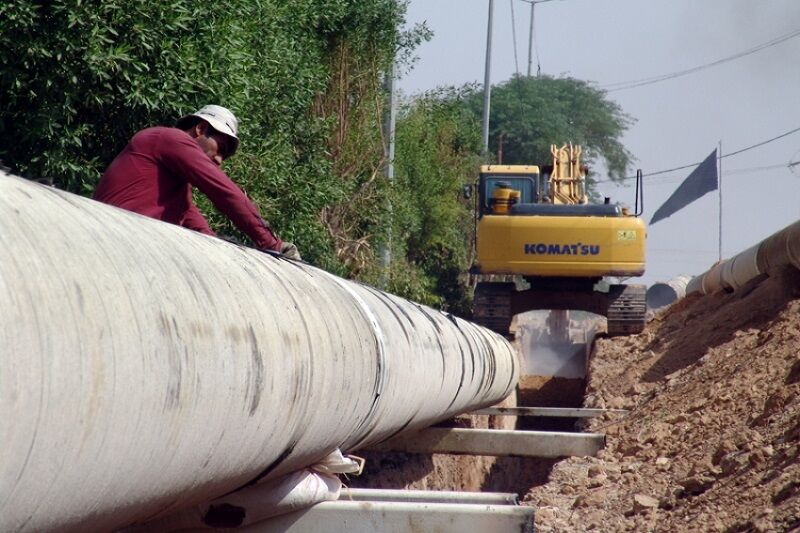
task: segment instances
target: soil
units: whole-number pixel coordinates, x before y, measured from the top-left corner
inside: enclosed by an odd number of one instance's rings
[[[574,379],[546,376],[529,375],[520,377],[518,388],[519,405],[542,407],[581,407],[586,383],[584,379]]]
[[[564,459],[559,461],[510,458],[368,454],[368,475],[354,481],[354,486],[518,492],[524,504],[535,506],[537,532],[630,531],[745,532],[800,531],[800,271],[792,269],[756,281],[734,293],[687,297],[654,317],[640,335],[611,339],[600,336],[595,340],[586,381],[585,407],[628,409],[628,415],[610,415],[589,421],[585,430],[607,434],[607,446],[597,457]],[[543,388],[537,400],[552,404],[552,391],[562,387],[537,377],[525,377],[522,389]],[[495,422],[473,415],[460,422],[483,427]],[[570,391],[564,401],[573,402],[574,394]]]
[[[606,433],[607,445],[597,458],[570,458],[555,464],[547,484],[532,488],[525,496],[525,502],[538,508],[536,520],[538,531],[680,531],[759,532],[800,530],[800,271],[791,270],[741,289],[735,293],[686,298],[653,319],[641,335],[620,339],[597,339],[590,363],[585,407],[630,409],[623,418],[594,419],[586,430]]]

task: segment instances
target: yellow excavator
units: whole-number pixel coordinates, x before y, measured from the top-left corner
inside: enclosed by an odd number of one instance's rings
[[[470,273],[480,275],[474,294],[473,321],[507,336],[513,315],[531,310],[551,310],[548,327],[556,335],[568,335],[568,310],[588,311],[606,317],[608,336],[640,333],[645,326],[645,285],[608,283],[607,277],[625,278],[643,275],[645,268],[645,248],[646,226],[640,217],[643,200],[641,172],[637,174],[635,211],[609,202],[590,205],[586,187],[587,168],[580,163],[581,148],[570,144],[559,147],[552,145],[553,165],[489,165],[481,166],[476,195],[476,238],[477,260]],[[520,275],[531,287],[519,291],[515,282],[489,280]]]

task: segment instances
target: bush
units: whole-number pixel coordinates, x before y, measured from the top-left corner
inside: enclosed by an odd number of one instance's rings
[[[50,178],[59,188],[90,195],[103,170],[136,131],[149,125],[171,125],[178,117],[207,103],[217,103],[232,109],[240,119],[242,146],[225,169],[248,193],[283,238],[297,242],[306,258],[342,274],[349,270],[347,253],[342,255],[337,237],[357,241],[370,233],[374,222],[367,220],[343,233],[323,213],[336,210],[340,219],[353,219],[347,208],[354,195],[364,194],[373,207],[383,201],[367,183],[382,163],[380,78],[400,46],[404,53],[426,34],[423,27],[400,33],[406,4],[387,0],[299,0],[295,2],[231,0],[221,6],[184,0],[133,2],[106,0],[99,2],[18,0],[0,5],[0,95],[0,157],[14,172],[33,178]],[[215,229],[243,238],[203,200],[199,203]],[[355,144],[366,146],[355,169],[347,165],[356,159]]]
[[[425,94],[406,103],[401,109],[397,128],[396,177],[392,193],[393,219],[392,255],[406,265],[408,270],[403,278],[405,284],[421,295],[417,299],[435,304],[464,316],[469,314],[470,303],[468,270],[474,258],[472,247],[474,232],[473,201],[462,198],[463,185],[474,183],[481,160],[480,124],[465,105],[464,99],[475,89],[470,86],[458,89],[447,88]]]

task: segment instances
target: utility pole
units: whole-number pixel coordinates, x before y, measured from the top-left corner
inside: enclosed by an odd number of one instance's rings
[[[529,32],[528,55],[527,76],[530,77],[532,68],[532,52],[533,46],[534,24],[534,16],[535,2],[531,1],[530,4],[530,27]]]
[[[384,85],[388,98],[388,103],[386,112],[384,116],[384,143],[385,157],[384,174],[391,188],[394,178],[395,137],[396,115],[395,72],[395,63],[393,59],[388,72],[385,74]],[[383,269],[382,282],[385,288],[388,280],[388,271],[391,261],[392,226],[391,226],[393,206],[388,201],[387,208],[389,216],[389,226],[387,230],[386,243],[382,245],[380,252],[382,269]]]
[[[484,89],[483,122],[482,127],[483,149],[485,154],[489,154],[489,126],[490,110],[491,88],[491,55],[492,33],[493,7],[495,0],[489,0],[487,32],[486,57],[485,66]]]

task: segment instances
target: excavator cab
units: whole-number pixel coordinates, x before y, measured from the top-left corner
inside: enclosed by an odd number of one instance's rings
[[[484,178],[481,188],[481,196],[483,200],[480,210],[480,214],[508,214],[512,206],[522,203],[528,204],[537,202],[539,197],[538,168],[533,167],[537,173],[532,175],[517,175],[489,174]]]
[[[587,168],[580,163],[581,147],[572,145],[551,146],[552,165],[482,165],[477,188],[476,231],[477,260],[470,273],[486,276],[522,276],[530,285],[530,289],[517,291],[513,282],[482,281],[477,284],[474,301],[474,321],[507,336],[511,319],[515,314],[535,309],[588,311],[608,317],[608,335],[638,334],[643,328],[645,317],[645,285],[610,284],[603,279],[610,276],[626,278],[643,275],[645,266],[645,225],[638,213],[631,214],[627,208],[609,203],[590,204],[585,181]],[[640,191],[637,180],[637,212]]]

